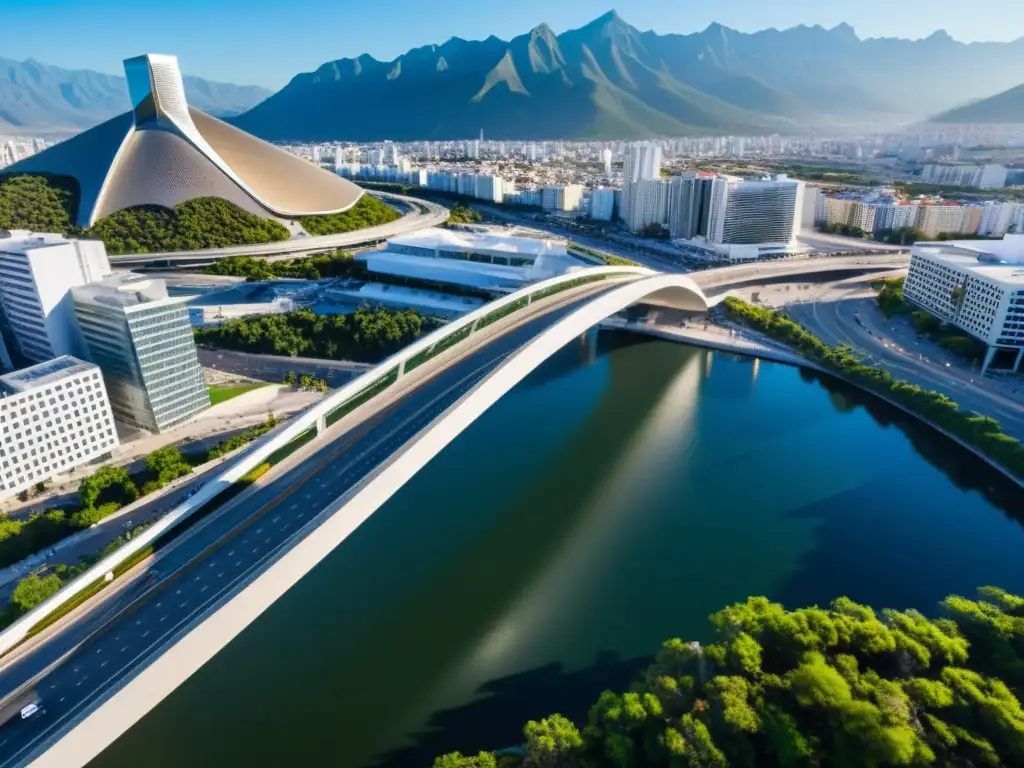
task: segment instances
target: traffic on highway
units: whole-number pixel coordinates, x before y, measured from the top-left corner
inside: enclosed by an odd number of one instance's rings
[[[21,765],[46,749],[60,734],[72,727],[104,699],[232,597],[258,573],[324,521],[323,510],[354,487],[476,385],[516,349],[596,295],[615,287],[608,286],[528,321],[437,372],[361,425],[337,436],[274,481],[258,489],[245,502],[228,507],[170,548],[151,568],[152,577],[126,589],[101,609],[105,619],[72,625],[50,640],[52,664],[40,675],[38,663],[17,662],[0,673],[0,690],[20,694],[27,686],[35,689],[47,711],[46,718],[13,721],[0,731],[0,767]]]

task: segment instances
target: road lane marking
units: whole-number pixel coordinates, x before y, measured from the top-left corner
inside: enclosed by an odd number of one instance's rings
[[[166,620],[167,616],[165,615],[160,618],[160,622],[162,622]]]
[[[204,585],[200,591],[200,594],[204,593],[208,588],[208,585]]]
[[[105,667],[109,662],[109,660],[105,660],[101,663],[100,668],[101,668]]]
[[[119,652],[122,653],[130,646],[126,645],[125,646],[121,648]]]
[[[242,564],[242,560],[238,560],[235,564],[235,567],[237,567],[241,565]]]
[[[150,634],[150,630],[146,630],[141,636],[143,639]]]
[[[219,579],[223,577],[224,575],[224,571],[222,571],[217,574],[217,578]]]

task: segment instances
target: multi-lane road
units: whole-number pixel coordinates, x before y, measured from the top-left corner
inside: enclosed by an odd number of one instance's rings
[[[945,394],[964,408],[997,419],[1007,434],[1024,440],[1024,396],[1014,393],[1014,384],[982,376],[959,359],[925,340],[919,339],[905,318],[886,320],[878,310],[873,291],[859,278],[817,288],[810,300],[785,306],[787,313],[830,345],[847,344],[860,352],[870,363],[880,365],[898,377],[925,388]]]
[[[35,684],[48,708],[45,718],[15,723],[0,730],[0,768],[23,764],[84,717],[86,713],[237,592],[258,572],[319,524],[318,516],[334,501],[354,488],[359,482],[487,375],[509,354],[561,318],[612,286],[606,286],[529,321],[448,365],[355,429],[341,434],[273,482],[257,490],[244,504],[233,505],[167,552],[152,568],[153,575],[103,607],[103,627],[96,628],[96,620],[67,628],[44,647],[0,673],[0,691],[12,691],[50,665]]]
[[[374,192],[375,196],[406,209],[407,213],[397,220],[386,224],[345,233],[319,236],[301,236],[278,242],[261,244],[186,251],[118,255],[109,257],[113,266],[129,268],[153,265],[188,264],[206,264],[233,256],[275,256],[286,255],[295,256],[380,242],[394,236],[442,224],[448,219],[449,211],[443,206],[423,200],[392,194]]]

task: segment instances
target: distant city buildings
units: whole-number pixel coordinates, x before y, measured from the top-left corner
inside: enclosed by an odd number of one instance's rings
[[[36,137],[0,137],[0,170],[19,162],[45,150],[51,144],[44,139]]]
[[[989,367],[998,353],[1003,350],[1014,370],[1020,370],[1024,354],[1024,235],[1007,235],[1001,240],[978,241],[974,240],[916,244],[912,249],[910,266],[902,292],[909,301],[933,314],[941,320],[955,325],[984,342],[989,347],[983,363],[983,370]]]
[[[994,164],[979,165],[963,164],[926,164],[922,170],[921,181],[931,184],[970,187],[982,189],[994,189],[1006,187],[1008,170],[1005,166]]]
[[[126,274],[71,289],[75,312],[92,360],[103,370],[114,414],[119,421],[153,432],[164,431],[185,421],[209,407],[210,399],[196,351],[188,311],[183,299],[169,298],[163,281],[133,274]]]
[[[103,379],[97,366],[69,356],[63,356],[0,377],[0,502],[60,473],[110,454],[118,445],[118,438]]]

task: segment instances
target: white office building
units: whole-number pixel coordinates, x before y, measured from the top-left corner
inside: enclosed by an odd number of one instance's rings
[[[612,171],[612,162],[613,154],[611,149],[606,148],[601,151],[601,160],[605,175],[606,176],[610,176]]]
[[[109,454],[118,446],[118,439],[102,376],[96,366],[69,356],[64,356],[0,377],[0,501],[63,472]]]
[[[495,232],[485,233],[446,229],[427,229],[389,239],[385,251],[367,251],[355,257],[366,262],[368,271],[505,292],[587,265],[569,254],[566,241],[554,238],[517,237]]]
[[[209,407],[210,400],[196,352],[188,311],[183,299],[169,298],[163,281],[131,274],[72,289],[76,317],[92,358],[103,370],[114,414],[119,421],[153,432],[160,432],[186,421]]]
[[[658,178],[639,181],[628,185],[624,198],[627,210],[623,212],[626,226],[634,234],[641,234],[650,226],[664,226],[668,217],[669,183]]]
[[[1024,235],[1007,235],[1001,240],[982,241],[976,240],[916,244],[913,248],[910,265],[903,292],[907,300],[948,323],[955,325],[985,343],[989,347],[982,368],[987,369],[1000,350],[1007,350],[1014,370],[1020,370],[1024,352]]]
[[[107,278],[111,272],[104,245],[99,241],[68,239],[56,234],[39,234],[18,230],[0,232],[0,304],[2,308],[2,327],[8,351],[25,363],[43,362],[64,355],[86,357],[86,351],[75,321],[73,305],[69,292],[71,288]]]
[[[616,190],[608,188],[596,188],[591,191],[590,200],[590,217],[595,220],[602,221],[611,221],[614,215],[615,199],[615,194]]]

